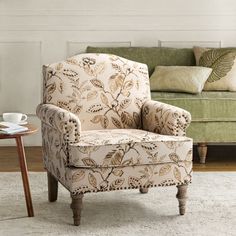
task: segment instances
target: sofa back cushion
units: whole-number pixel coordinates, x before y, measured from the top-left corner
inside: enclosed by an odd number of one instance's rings
[[[156,47],[92,47],[88,46],[85,52],[92,53],[106,53],[113,54],[135,61],[142,63],[147,64],[150,77],[154,71],[154,70],[157,65],[166,66],[193,66],[196,64],[194,54],[192,49],[182,48],[180,49],[176,48]]]
[[[110,128],[141,128],[141,108],[143,103],[150,98],[150,89],[147,65],[128,60],[114,55],[102,54],[92,54],[79,54],[64,61],[44,66],[44,103],[50,103],[74,113],[79,116],[82,126],[82,130],[90,130]]]
[[[205,84],[204,90],[215,90],[236,91],[236,48],[208,48],[194,47],[194,51],[197,65],[212,68],[212,72]]]

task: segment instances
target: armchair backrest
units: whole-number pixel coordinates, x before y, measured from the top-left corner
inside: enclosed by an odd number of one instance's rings
[[[148,69],[145,64],[134,62],[118,56],[107,54],[92,54],[79,54],[64,61],[48,65],[43,67],[44,81],[44,90],[43,88],[44,103],[52,104],[78,115],[82,125],[82,130],[92,130],[110,128],[141,128],[141,108],[144,102],[150,98],[150,91]]]

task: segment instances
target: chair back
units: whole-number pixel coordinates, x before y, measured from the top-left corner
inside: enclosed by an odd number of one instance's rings
[[[123,128],[141,128],[141,108],[144,102],[150,98],[150,91],[148,71],[147,65],[128,60],[124,58],[109,54],[100,54],[88,53],[74,56],[64,61],[48,65],[43,67],[44,81],[43,97],[43,102],[55,105],[78,115],[82,125],[82,130],[89,130]]]

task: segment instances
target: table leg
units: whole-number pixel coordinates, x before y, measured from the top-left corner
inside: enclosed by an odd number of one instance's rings
[[[21,172],[23,183],[24,190],[26,203],[27,207],[28,215],[29,217],[33,217],[34,215],[33,207],[30,190],[29,182],[28,177],[28,173],[26,161],[25,152],[23,144],[22,136],[21,138],[20,136],[15,138],[16,139],[19,161]]]

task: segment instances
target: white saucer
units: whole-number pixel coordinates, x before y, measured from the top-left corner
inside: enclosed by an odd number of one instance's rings
[[[21,121],[23,122],[19,122],[18,125],[25,125],[29,123],[26,121]]]

